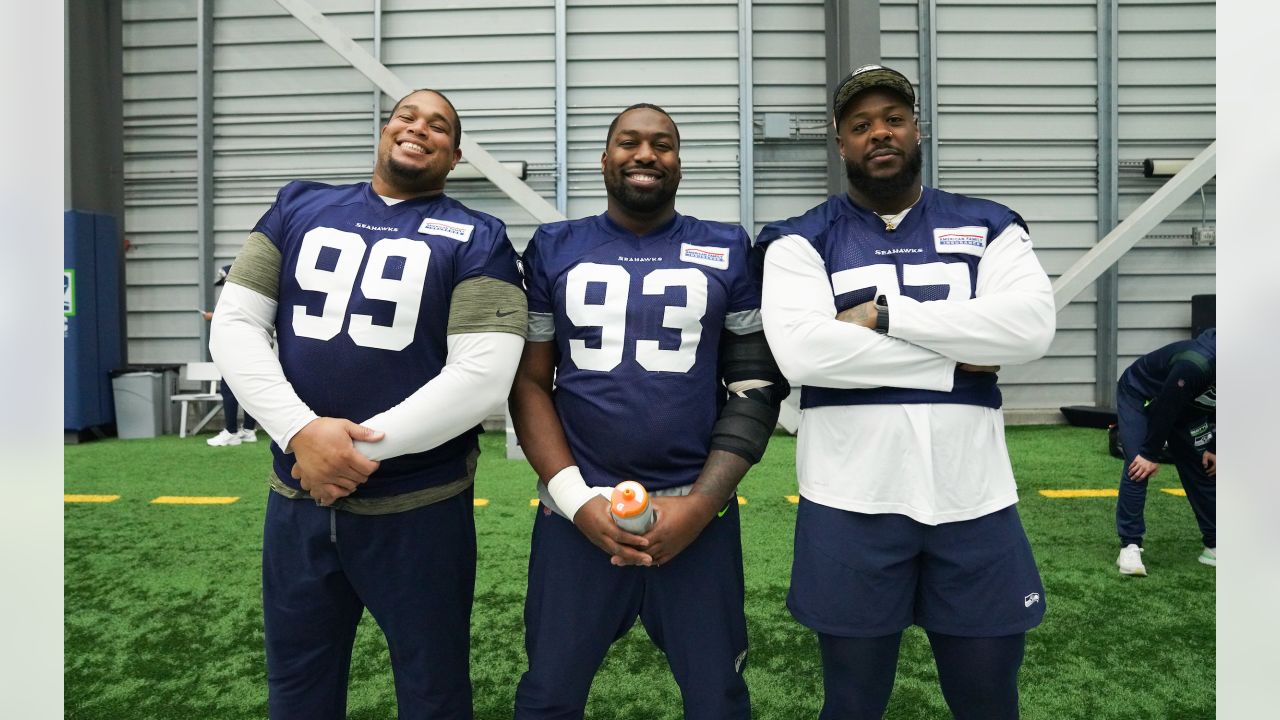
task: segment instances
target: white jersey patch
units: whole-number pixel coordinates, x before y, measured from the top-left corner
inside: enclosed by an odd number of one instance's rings
[[[729,248],[693,245],[688,243],[681,243],[679,260],[718,269],[729,269]]]
[[[940,254],[946,253],[953,254],[960,253],[982,257],[987,243],[988,228],[981,226],[970,226],[954,228],[937,228],[933,230],[935,245],[935,251]]]
[[[429,234],[454,239],[460,242],[468,242],[475,226],[431,218],[425,218],[418,229],[418,233]]]

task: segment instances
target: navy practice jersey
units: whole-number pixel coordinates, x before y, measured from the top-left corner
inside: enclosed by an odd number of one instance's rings
[[[1192,423],[1200,418],[1216,417],[1216,329],[1210,328],[1193,339],[1174,342],[1139,357],[1122,373],[1119,383],[1120,389],[1145,401],[1148,420],[1148,432],[1140,453],[1149,458],[1160,451],[1175,425]]]
[[[317,414],[360,422],[401,402],[441,372],[447,356],[446,332],[453,287],[467,278],[486,276],[521,285],[517,259],[502,222],[443,195],[387,204],[365,183],[337,186],[295,181],[285,186],[253,230],[263,234],[280,250],[281,262],[276,326],[280,361],[285,375],[301,399]],[[393,495],[459,479],[466,473],[465,458],[476,445],[476,429],[429,451],[386,460],[357,493],[366,497]],[[295,458],[272,443],[276,473],[282,481],[298,488],[290,473]]]
[[[531,317],[551,315],[558,355],[553,399],[571,450],[589,486],[608,486],[626,479],[637,479],[651,491],[695,482],[709,452],[711,431],[726,398],[717,366],[722,329],[759,330],[759,263],[752,263],[750,239],[740,227],[678,215],[664,228],[639,238],[603,215],[541,226],[524,253]]]
[[[988,244],[1014,223],[1025,229],[1027,225],[1017,213],[997,203],[925,187],[918,202],[894,231],[887,230],[885,223],[875,212],[855,205],[846,194],[834,195],[805,214],[765,226],[756,240],[759,247],[788,234],[802,237],[814,247],[828,270],[838,312],[875,299],[878,293],[900,294],[919,301],[958,300],[974,298],[979,263]],[[803,408],[838,405],[911,403],[962,403],[994,408],[1002,406],[995,373],[975,373],[956,370],[954,389],[948,392],[903,388],[839,389],[803,386],[800,404]]]

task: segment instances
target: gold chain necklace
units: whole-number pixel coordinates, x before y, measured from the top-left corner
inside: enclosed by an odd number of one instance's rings
[[[916,199],[906,208],[893,215],[884,215],[877,213],[885,225],[887,231],[894,231],[901,222],[904,216],[918,203],[922,196],[923,190],[922,186]]]

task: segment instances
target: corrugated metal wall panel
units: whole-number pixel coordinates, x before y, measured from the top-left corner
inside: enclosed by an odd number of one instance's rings
[[[736,0],[648,3],[643,6],[597,0],[569,0],[566,13],[568,192],[567,216],[576,217],[603,212],[607,202],[599,167],[608,127],[618,110],[641,101],[663,106],[680,126],[683,176],[676,206],[680,212],[705,219],[734,222],[739,220],[738,135],[739,66],[738,61],[738,6]]]
[[[1215,41],[1215,3],[1198,0],[1120,0],[1118,11],[1119,104],[1120,215],[1125,218],[1167,180],[1143,178],[1138,167],[1142,159],[1191,159],[1215,139]],[[1191,296],[1215,293],[1216,258],[1214,248],[1192,246],[1190,230],[1204,221],[1212,226],[1216,215],[1213,181],[1204,186],[1202,195],[1193,195],[1119,262],[1117,372],[1124,370],[1136,357],[1171,341],[1188,338],[1191,321]]]
[[[881,0],[881,56],[883,63],[895,68],[900,67],[917,68],[919,58],[919,16],[917,4],[914,0]],[[919,75],[909,75],[917,85]]]
[[[251,0],[221,0],[213,5],[214,154],[213,267],[229,262],[282,183],[297,178],[337,183],[367,180],[371,165],[376,122],[372,84],[278,5]],[[197,282],[197,258],[195,133],[196,64],[194,0],[128,0],[124,3],[127,226],[134,249],[126,256],[131,362],[178,362],[205,357],[200,341],[201,320],[192,310],[199,303]],[[500,160],[528,162],[531,186],[550,199],[554,192],[554,0],[515,0],[431,3],[383,1],[381,58],[409,85],[435,87],[449,94],[465,121],[464,128]],[[527,214],[485,182],[463,181],[450,184],[451,195],[508,221],[512,238],[521,246],[536,226]],[[375,32],[373,0],[322,0],[311,3],[359,45],[372,52]],[[382,118],[394,101],[382,98],[377,113]]]
[[[1052,278],[1062,273],[1096,240],[1097,193],[1096,156],[1097,129],[1096,4],[1090,0],[1062,1],[938,0],[936,14],[939,186],[947,190],[988,198],[1008,205],[1027,219],[1040,261]],[[1006,408],[1042,408],[1046,398],[1055,398],[1049,407],[1093,401],[1095,336],[1091,296],[1078,302],[1070,323],[1059,322],[1058,334],[1045,358],[1025,366],[1001,371]]]
[[[1091,3],[1046,4],[939,2],[938,26],[941,185],[949,190],[991,198],[1014,207],[1032,223],[1040,260],[1053,276],[1065,271],[1096,238],[1096,122],[1095,9]],[[793,135],[788,140],[758,140],[756,150],[756,225],[804,211],[825,197],[825,129],[828,95],[825,85],[822,2],[755,3],[755,84],[757,127],[763,112],[789,112]],[[1089,401],[1093,395],[1094,322],[1090,291],[1059,316],[1060,333],[1043,361],[1001,372],[1007,407],[1042,408]],[[881,6],[881,60],[918,82],[918,8],[916,2],[884,2]]]
[[[765,224],[802,213],[826,197],[826,155],[828,151],[827,128],[828,121],[825,60],[824,7],[822,0],[760,0],[752,3],[752,75],[754,143],[753,181],[755,190],[754,217],[746,229],[754,236]],[[764,116],[767,112],[784,114],[790,133],[786,138],[764,138]]]
[[[199,341],[200,317],[194,313],[200,303],[194,259],[196,255],[195,182],[196,39],[195,0],[156,0],[152,2],[125,2],[122,9],[125,212],[127,233],[125,284],[128,337],[127,357],[131,363],[178,362],[204,356]]]
[[[937,0],[936,34],[940,187],[1002,201],[1028,218],[1041,261],[1052,276],[1067,270],[1097,239],[1097,5],[1092,0]],[[682,126],[684,173],[679,210],[716,220],[738,221],[738,3],[734,0],[668,0],[638,4],[616,0],[570,0],[567,4],[568,215],[602,212],[606,201],[598,166],[607,125],[619,108],[641,100],[665,106]],[[376,127],[372,85],[277,4],[246,0],[220,0],[214,6],[214,265],[228,262],[282,183],[299,177],[340,183],[368,179]],[[196,0],[124,0],[127,274],[131,362],[177,362],[200,357],[196,256]],[[553,0],[382,0],[381,59],[408,83],[443,89],[459,107],[466,130],[500,160],[528,162],[529,185],[549,200],[555,194],[555,17]],[[1164,182],[1140,177],[1138,162],[1145,158],[1190,158],[1214,138],[1214,3],[1201,0],[1122,0],[1119,8],[1120,216],[1127,215]],[[748,230],[803,211],[825,198],[828,111],[823,0],[759,0],[751,3],[755,211]],[[1214,291],[1214,249],[1190,246],[1190,226],[1201,224],[1201,200],[1196,195],[1120,262],[1120,367],[1146,349],[1186,334],[1190,295]],[[1002,372],[1009,408],[1092,403],[1096,295],[1092,287],[1059,314],[1059,334],[1045,360]],[[880,7],[882,60],[919,81],[918,0],[884,0]],[[527,214],[485,181],[454,181],[450,193],[507,221],[516,247],[522,247],[536,226]],[[318,9],[363,47],[373,49],[374,0],[311,0]],[[787,138],[763,137],[765,113],[785,113]],[[1213,183],[1206,187],[1205,216],[1213,223]],[[392,101],[382,98],[377,114],[389,112]]]

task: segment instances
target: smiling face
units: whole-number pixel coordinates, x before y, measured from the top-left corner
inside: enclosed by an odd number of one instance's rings
[[[387,197],[408,198],[437,193],[443,190],[447,176],[461,158],[461,150],[457,147],[458,135],[456,115],[451,105],[440,95],[432,91],[417,91],[402,99],[381,131],[373,180],[374,191]]]
[[[871,89],[859,94],[849,102],[837,125],[837,144],[844,160],[853,198],[876,209],[895,211],[903,208],[879,207],[887,203],[891,205],[900,197],[906,197],[907,203],[913,202],[918,188],[921,168],[920,135],[912,110],[905,98],[889,90]]]
[[[647,108],[637,108],[625,111],[618,117],[601,159],[602,169],[610,211],[632,216],[655,216],[661,221],[674,213],[674,200],[681,178],[678,135],[674,123],[665,113]]]

